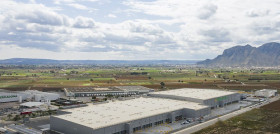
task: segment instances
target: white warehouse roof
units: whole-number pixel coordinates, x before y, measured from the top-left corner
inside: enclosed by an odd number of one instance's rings
[[[212,98],[216,98],[229,95],[236,94],[235,92],[226,91],[222,90],[207,89],[203,89],[187,88],[181,88],[183,89],[179,89],[164,91],[150,93],[148,94],[163,95],[168,95],[184,97],[193,98],[204,100],[210,99]]]
[[[139,98],[125,101],[119,101],[102,104],[96,105],[90,105],[86,107],[77,108],[73,109],[65,110],[64,111],[73,113],[61,115],[55,116],[55,117],[72,122],[79,124],[95,129],[102,128],[104,127],[131,121],[160,114],[169,112],[186,108],[191,109],[197,110],[206,108],[209,106],[202,105],[198,103],[168,99],[156,98]]]
[[[42,105],[44,105],[44,103],[40,102],[28,102],[20,104],[20,106],[33,107],[38,107]]]

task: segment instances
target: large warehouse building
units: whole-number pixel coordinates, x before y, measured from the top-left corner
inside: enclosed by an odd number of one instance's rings
[[[195,102],[210,106],[212,108],[219,107],[223,107],[223,106],[234,102],[238,102],[240,99],[240,94],[238,93],[227,91],[220,90],[206,89],[198,89],[188,88],[184,88],[182,89],[170,90],[166,91],[149,93],[149,96],[156,97],[167,98],[179,100],[183,100],[188,101]]]
[[[146,128],[154,126],[159,125],[166,122],[173,122],[185,118],[201,117],[210,114],[210,107],[193,102],[169,99],[159,98],[154,98],[147,97],[143,98],[139,98],[130,100],[123,101],[119,101],[79,108],[66,110],[65,112],[70,112],[67,114],[59,115],[55,116],[51,116],[50,125],[51,130],[63,133],[70,134],[75,134],[79,133],[86,134],[131,134],[137,131],[142,130]]]
[[[69,97],[83,97],[100,96],[111,95],[116,96],[127,95],[131,95],[148,94],[149,92],[153,92],[155,90],[141,86],[116,86],[114,87],[105,88],[87,87],[78,87],[64,88],[65,95]]]

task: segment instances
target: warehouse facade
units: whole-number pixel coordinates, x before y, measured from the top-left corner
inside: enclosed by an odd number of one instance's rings
[[[137,131],[143,130],[147,128],[159,125],[164,123],[168,123],[172,122],[186,118],[198,118],[207,115],[211,113],[210,107],[193,102],[160,98],[144,97],[146,98],[140,98],[124,101],[119,101],[96,105],[92,105],[87,107],[65,110],[70,114],[59,115],[55,116],[51,116],[50,125],[51,130],[64,133],[71,134],[81,133],[88,134],[131,134]]]
[[[260,97],[264,97],[268,98],[273,96],[277,96],[277,90],[265,89],[261,89],[263,90],[259,90],[255,92],[255,96]]]
[[[53,93],[43,92],[35,90],[17,91],[13,91],[15,92],[3,90],[0,93],[0,102],[17,102],[15,101],[21,102],[25,100],[32,100],[36,102],[45,102],[58,99],[60,96],[59,94]]]
[[[27,96],[26,94],[13,92],[0,92],[0,102],[14,102],[18,101],[18,102],[22,100],[26,100]]]
[[[183,88],[182,89],[170,90],[166,91],[149,93],[149,96],[156,97],[164,98],[168,98],[172,99],[189,101],[203,104],[212,107],[210,108],[222,107],[229,104],[240,101],[240,94],[238,93],[227,91],[222,90],[204,89],[203,89]]]

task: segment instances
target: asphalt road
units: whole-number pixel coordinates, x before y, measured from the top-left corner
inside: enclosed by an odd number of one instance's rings
[[[256,108],[258,108],[264,105],[269,104],[268,102],[264,103],[262,105],[256,104],[252,106],[248,107],[242,109],[225,115],[211,120],[205,122],[188,128],[178,131],[179,132],[175,132],[172,134],[190,134],[198,131],[202,129],[212,125],[219,121],[220,120],[222,120],[223,121],[233,117],[241,114]],[[279,99],[279,96],[276,97],[272,98],[271,97],[270,102],[271,102],[275,101]]]

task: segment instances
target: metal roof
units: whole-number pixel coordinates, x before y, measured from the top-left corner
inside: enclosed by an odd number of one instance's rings
[[[213,98],[216,98],[229,95],[236,94],[238,93],[228,91],[220,90],[208,89],[204,89],[186,88],[181,88],[183,89],[178,89],[165,91],[155,92],[150,93],[150,94],[161,95],[167,95],[183,97],[192,98],[198,99],[205,100]]]
[[[20,104],[20,106],[33,107],[37,107],[45,104],[41,102],[28,102]]]
[[[127,122],[152,116],[161,114],[178,110],[186,108],[196,110],[208,108],[208,106],[202,105],[198,103],[168,99],[158,98],[139,98],[130,100],[123,101],[119,101],[102,104],[96,105],[91,105],[84,107],[73,109],[63,110],[67,112],[72,112],[69,114],[61,115],[55,116],[55,117],[72,122],[96,129]]]

